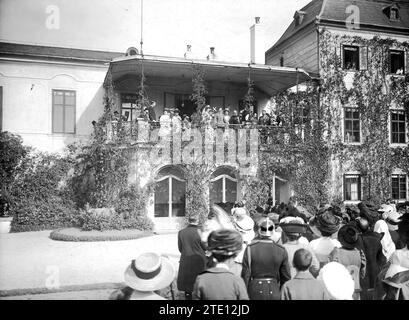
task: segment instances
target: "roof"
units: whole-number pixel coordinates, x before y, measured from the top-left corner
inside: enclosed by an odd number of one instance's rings
[[[298,83],[302,83],[310,79],[308,73],[302,69],[255,64],[224,62],[212,60],[206,60],[190,59],[158,56],[136,55],[116,58],[109,64],[113,82],[118,81],[129,76],[140,74],[143,61],[144,74],[148,77],[159,77],[177,79],[192,79],[194,72],[193,66],[196,65],[203,67],[206,81],[215,81],[239,83],[246,83],[250,72],[251,78],[258,89],[271,96],[276,93],[292,87]]]
[[[297,27],[294,20],[292,22],[278,41],[266,52],[269,52],[312,23],[319,25],[326,25],[335,24],[341,26],[345,26],[345,21],[349,14],[346,13],[346,8],[350,5],[355,5],[359,7],[360,11],[360,27],[367,30],[372,28],[378,30],[382,29],[392,33],[409,34],[409,2],[405,1],[373,0],[313,0],[300,10],[306,13],[303,22]],[[392,21],[384,14],[383,9],[396,3],[400,9],[400,20]]]
[[[0,56],[36,58],[36,59],[43,58],[58,60],[63,60],[78,61],[92,63],[106,63],[110,61],[115,57],[121,56],[125,53],[90,50],[77,49],[62,47],[45,46],[21,44],[4,42],[0,42]]]

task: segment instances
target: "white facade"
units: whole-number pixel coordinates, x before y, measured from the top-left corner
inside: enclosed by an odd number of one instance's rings
[[[54,152],[61,152],[68,143],[85,138],[92,132],[93,128],[91,122],[98,119],[103,110],[103,102],[104,90],[102,86],[108,66],[63,62],[39,61],[37,60],[0,58],[0,85],[3,91],[2,112],[2,130],[20,134],[25,144],[32,146],[41,151]],[[75,91],[76,100],[75,105],[75,134],[52,133],[52,90],[70,90]]]

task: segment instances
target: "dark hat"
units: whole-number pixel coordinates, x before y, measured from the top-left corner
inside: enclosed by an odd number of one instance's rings
[[[208,248],[212,253],[221,255],[226,256],[232,256],[238,254],[242,249],[243,238],[239,232],[235,230],[227,229],[220,229],[211,232],[208,238]]]
[[[353,226],[351,225],[346,225],[342,227],[341,227],[339,231],[338,232],[338,239],[342,246],[346,248],[351,249],[355,248],[359,238],[359,230]]]
[[[408,240],[409,238],[409,213],[406,213],[401,216],[400,221],[398,224],[398,232],[401,236],[402,239],[402,236],[407,238]]]
[[[318,213],[315,217],[310,220],[310,226],[312,230],[316,233],[321,236],[323,232],[329,234],[333,234],[337,232],[340,226],[341,222],[341,218],[334,213],[332,207],[326,207],[321,210]]]
[[[376,223],[376,221],[380,219],[381,215],[378,211],[379,208],[375,206],[373,202],[371,201],[363,201],[358,204],[358,207],[360,211],[361,216],[366,218],[372,227],[375,223]]]
[[[302,218],[298,217],[286,217],[282,219],[281,218],[280,225],[281,229],[287,234],[301,234],[305,233],[307,229],[307,225],[304,222]]]

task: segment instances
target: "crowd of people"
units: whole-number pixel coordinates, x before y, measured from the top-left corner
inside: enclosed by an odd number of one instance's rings
[[[240,110],[240,112],[234,110],[229,106],[225,108],[221,107],[211,107],[210,105],[206,105],[199,109],[196,107],[194,112],[190,116],[187,114],[181,114],[179,109],[168,107],[164,108],[163,114],[157,117],[155,109],[156,109],[156,101],[151,101],[149,106],[143,108],[137,118],[138,119],[144,121],[148,121],[153,123],[157,123],[161,126],[168,126],[168,125],[184,127],[188,127],[213,126],[211,127],[234,125],[261,125],[268,126],[272,125],[277,126],[281,126],[283,122],[280,116],[274,114],[274,112],[267,112],[267,110],[263,110],[261,115],[258,115],[254,110],[254,106],[247,106]],[[129,117],[123,115],[121,116],[118,111],[114,111],[112,119],[114,121],[129,121]]]
[[[173,290],[162,292],[176,279],[177,290],[184,293],[184,299],[213,300],[360,300],[409,299],[409,202],[397,205],[390,201],[378,207],[371,201],[365,201],[351,207],[328,205],[321,206],[316,214],[312,215],[291,203],[272,206],[271,202],[250,212],[243,202],[236,203],[229,213],[214,204],[206,224],[199,225],[199,217],[194,214],[190,215],[188,226],[178,232],[178,247],[181,254],[178,273],[167,258],[153,253],[145,253],[132,262],[125,272],[125,280],[128,287],[114,293],[113,298],[148,299],[174,299]]]

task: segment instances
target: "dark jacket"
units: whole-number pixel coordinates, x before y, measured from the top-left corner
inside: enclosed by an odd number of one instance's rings
[[[224,268],[214,267],[202,272],[196,279],[193,292],[193,300],[248,300],[248,294],[242,278],[235,275],[230,271]]]
[[[361,298],[365,300],[365,294],[368,289],[373,289],[375,285],[376,278],[379,273],[387,261],[386,257],[384,255],[382,250],[381,239],[382,235],[376,232],[370,231],[365,231],[360,237],[357,246],[357,248],[362,250],[364,252],[366,259],[366,272],[365,276],[361,281],[361,285],[362,293]]]
[[[251,281],[253,279],[273,278],[273,286],[271,290],[274,291],[273,298],[280,299],[280,288],[285,282],[291,279],[290,267],[288,259],[288,255],[286,249],[282,246],[275,243],[269,239],[262,239],[258,238],[249,245],[244,252],[242,268],[242,277],[248,289]],[[248,251],[250,249],[250,256],[251,260],[249,264]]]
[[[193,291],[193,286],[195,282],[197,275],[205,270],[206,262],[205,250],[200,237],[198,226],[190,225],[178,232],[178,248],[181,253],[178,276],[177,282],[177,286],[180,291],[191,292]]]

